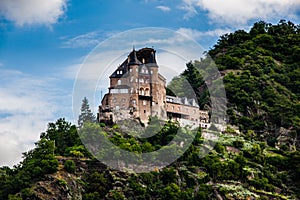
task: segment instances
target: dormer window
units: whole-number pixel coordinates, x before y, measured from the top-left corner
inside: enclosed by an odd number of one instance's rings
[[[146,66],[144,65],[141,69],[141,71],[140,72],[144,74],[148,74],[148,70]]]

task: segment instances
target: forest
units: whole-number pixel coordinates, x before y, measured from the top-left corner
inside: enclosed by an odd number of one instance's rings
[[[215,128],[190,130],[186,127],[180,127],[177,123],[170,121],[163,123],[157,118],[150,118],[152,123],[145,128],[145,132],[158,132],[154,136],[147,138],[139,138],[121,128],[119,124],[109,125],[97,122],[91,110],[87,98],[83,99],[78,126],[61,118],[54,122],[50,122],[33,149],[24,153],[22,162],[11,168],[4,166],[0,167],[0,199],[18,200],[23,199],[41,200],[46,199],[81,199],[85,200],[100,199],[253,199],[300,199],[300,193],[300,101],[300,25],[296,25],[289,21],[282,20],[277,24],[271,24],[263,21],[255,22],[249,31],[239,30],[229,34],[222,35],[214,46],[206,52],[205,58],[187,63],[185,71],[171,81],[167,90],[168,95],[174,93],[190,97],[184,87],[178,87],[185,78],[194,90],[201,108],[211,111],[212,105],[203,70],[213,61],[222,76],[226,91],[228,124],[225,131],[220,134],[211,151],[203,157],[199,157],[200,150],[207,139],[202,135],[216,132]],[[176,161],[163,168],[144,173],[124,172],[112,169],[98,160],[108,154],[113,159],[117,160],[122,157],[122,152],[110,150],[98,156],[93,155],[84,145],[82,141],[91,140],[99,136],[105,137],[116,146],[137,155],[161,149],[173,139],[178,131],[194,138],[191,144]],[[167,148],[175,148],[179,144],[174,143]]]

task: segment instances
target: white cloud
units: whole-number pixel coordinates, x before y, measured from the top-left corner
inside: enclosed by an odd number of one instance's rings
[[[5,165],[11,166],[16,164],[21,160],[22,152],[27,151],[34,146],[34,144],[39,138],[40,133],[46,130],[48,122],[56,120],[56,114],[60,111],[66,109],[61,107],[64,105],[64,99],[66,95],[55,87],[56,80],[47,78],[38,78],[27,75],[19,71],[8,70],[0,67],[0,97],[1,95],[0,104],[0,166]]]
[[[233,32],[234,30],[226,28],[224,29],[219,28],[205,31],[200,31],[196,29],[184,28],[180,28],[176,31],[179,33],[191,38],[199,43],[199,45],[202,45],[204,49],[208,49],[211,48],[211,44],[217,43],[216,42],[221,35],[225,35],[224,34]]]
[[[182,4],[181,9],[187,11],[185,18],[191,17],[197,14],[197,9],[201,9],[207,12],[209,18],[214,22],[220,23],[224,23],[230,25],[245,25],[250,20],[278,20],[284,18],[297,19],[296,13],[300,10],[300,0],[225,0],[182,0]]]
[[[204,31],[204,32],[196,30],[196,29],[185,28],[182,28],[178,29],[178,32],[182,34],[192,38],[193,39],[197,41],[202,39],[204,37],[218,37],[227,33],[233,32],[233,30],[229,29],[219,29]]]
[[[114,34],[114,32],[93,31],[92,31],[84,34],[82,34],[72,38],[66,37],[61,37],[62,40],[66,40],[62,43],[62,48],[92,48],[96,46],[104,40]]]
[[[69,39],[63,43],[62,47],[65,48],[81,48],[94,47],[100,43],[101,41],[99,34],[99,32],[94,31],[96,32],[91,32],[77,36],[73,38]]]
[[[59,18],[63,15],[67,7],[66,2],[68,0],[0,0],[0,14],[7,19],[14,22],[19,26],[37,24],[41,24],[50,25],[56,23]]]
[[[167,6],[161,6],[163,5],[159,6],[156,6],[156,8],[165,12],[167,12],[171,11],[171,8]]]
[[[183,18],[186,20],[187,20],[192,17],[196,15],[197,14],[198,14],[196,7],[197,8],[196,4],[195,6],[194,3],[197,3],[193,0],[183,0],[183,4],[179,6],[179,8],[185,11],[186,11],[186,13]]]

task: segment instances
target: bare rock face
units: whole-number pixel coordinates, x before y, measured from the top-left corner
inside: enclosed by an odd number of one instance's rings
[[[81,183],[81,177],[82,173],[71,174],[66,171],[63,169],[63,165],[60,165],[60,170],[53,174],[47,175],[46,175],[45,179],[34,184],[32,188],[33,195],[32,199],[35,200],[75,200],[82,200],[83,186]],[[84,171],[84,169],[80,165],[81,170]],[[59,161],[62,162],[62,160]],[[79,163],[78,161],[77,164]]]
[[[278,131],[277,143],[277,147],[279,147],[283,145],[287,145],[285,146],[289,147],[289,150],[293,150],[296,149],[296,146],[298,142],[297,138],[297,134],[295,130],[283,128],[284,127],[280,127]]]

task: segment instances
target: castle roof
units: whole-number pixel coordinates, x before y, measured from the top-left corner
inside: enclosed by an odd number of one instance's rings
[[[171,96],[167,95],[166,97],[166,101],[170,103],[180,104],[185,105],[196,107],[199,107],[199,105],[197,104],[195,99],[189,99],[186,97],[179,97]]]
[[[133,49],[133,51],[129,54],[128,59],[128,65],[127,63],[128,67],[130,65],[138,65],[142,64],[142,62],[138,60],[137,55],[135,49]]]
[[[123,63],[111,74],[110,78],[119,78],[127,74],[130,65],[145,65],[148,67],[158,67],[156,62],[155,55],[156,51],[152,48],[146,48],[148,47],[144,48],[143,48],[137,51],[135,51],[134,47],[133,49],[129,54],[127,59],[125,59]]]

